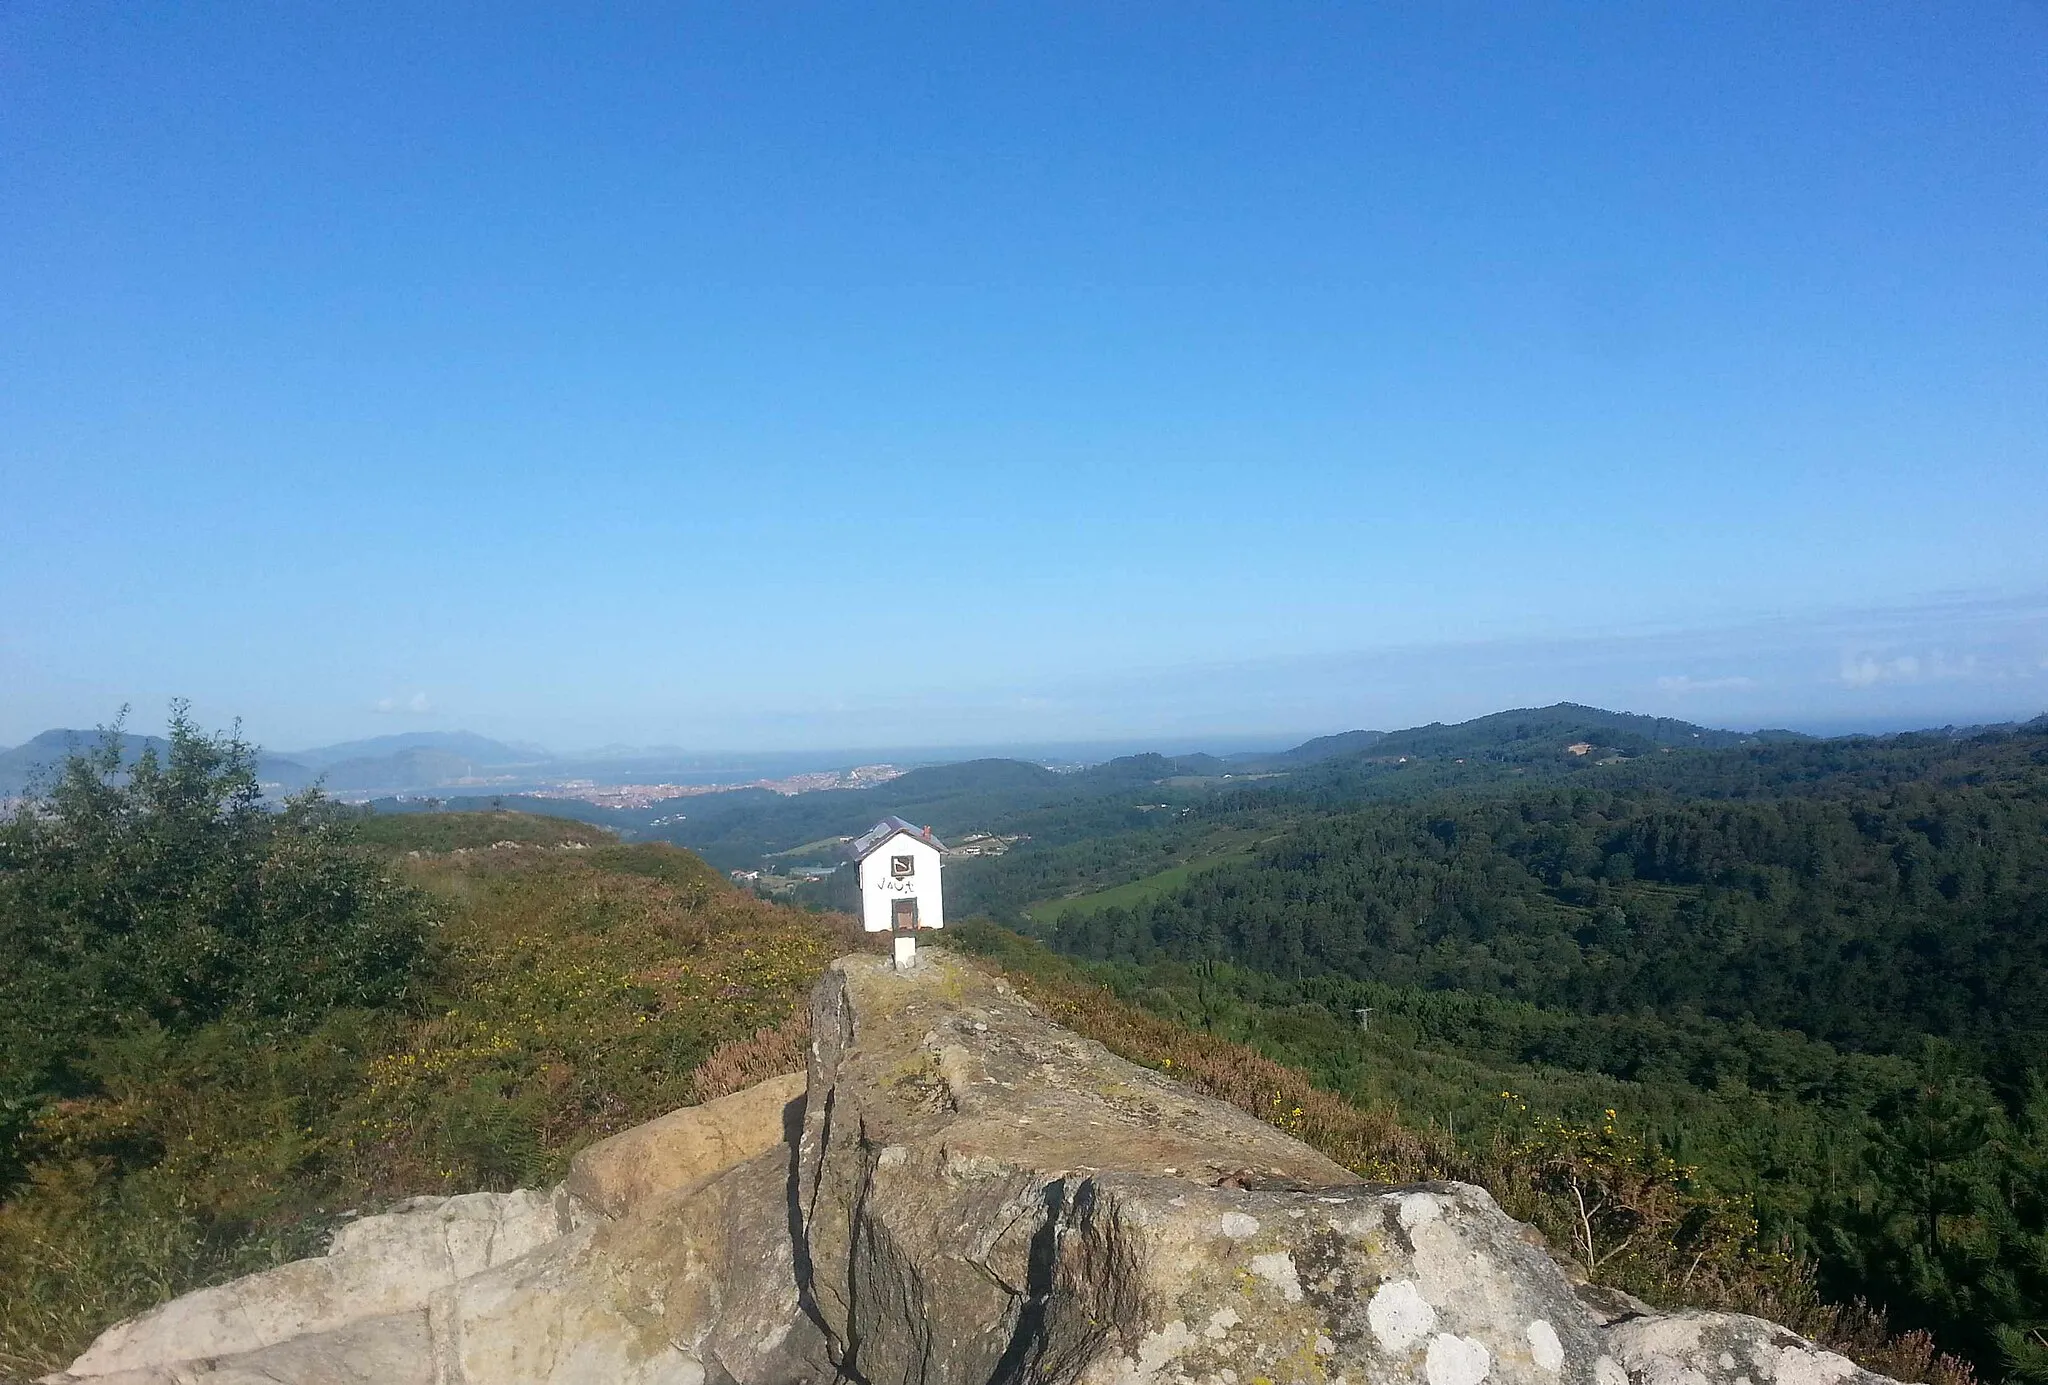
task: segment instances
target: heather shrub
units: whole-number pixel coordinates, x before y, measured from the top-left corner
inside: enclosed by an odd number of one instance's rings
[[[711,1052],[692,1074],[692,1089],[696,1102],[706,1102],[747,1088],[769,1078],[804,1070],[807,1063],[810,1032],[808,1010],[799,1006],[781,1026],[760,1028],[745,1038],[726,1041]]]

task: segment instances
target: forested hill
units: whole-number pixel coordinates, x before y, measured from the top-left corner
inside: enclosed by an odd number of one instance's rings
[[[1690,800],[1664,788],[1535,788],[1516,795],[1379,806],[1305,823],[1249,861],[1196,874],[1177,892],[1142,907],[1083,914],[1060,926],[1058,945],[1082,955],[1133,960],[1225,958],[1290,977],[1320,971],[1521,999],[1591,1013],[1688,1011],[1796,1030],[1857,1051],[1908,1052],[1927,1034],[1961,1042],[2009,1067],[2048,1051],[2048,802],[2039,780],[1948,787],[1926,782],[1738,802]]]
[[[1140,754],[1065,772],[1018,760],[986,759],[920,768],[872,788],[787,795],[756,787],[662,801],[644,810],[612,811],[564,800],[508,796],[445,800],[448,807],[468,810],[495,804],[601,823],[636,838],[671,841],[700,852],[712,863],[726,868],[759,864],[764,857],[857,834],[889,814],[934,827],[941,836],[984,830],[1045,834],[1052,841],[1120,830],[1144,819],[1136,806],[1165,798],[1178,807],[1209,798],[1230,766],[1214,757]],[[381,810],[403,810],[406,804],[377,804]]]
[[[1163,828],[960,870],[966,889],[1071,954],[1105,964],[1124,993],[1176,1018],[1256,1041],[1345,1087],[1429,1113],[1481,1138],[1514,1138],[1506,1112],[1647,1129],[1709,1185],[1745,1198],[1765,1230],[1816,1257],[1834,1293],[1879,1303],[1897,1324],[1925,1328],[1996,1376],[2048,1380],[2048,1198],[2028,1190],[2048,1153],[2048,723],[1870,738],[1756,738],[1702,749],[1646,742],[1558,757],[1559,721],[1526,738],[1509,717],[1489,743],[1427,727],[1407,742],[1439,757],[1385,755],[1391,736],[1302,776],[1230,792]],[[1352,1017],[1369,1007],[1384,1032],[1365,1036]]]
[[[1766,744],[1763,738],[1563,703],[1556,707],[1502,713],[1454,726],[1435,725],[1387,734],[1363,730],[1315,739],[1275,756],[1129,755],[1065,774],[1015,760],[984,760],[920,769],[872,789],[784,797],[756,791],[709,795],[658,806],[648,815],[675,819],[643,830],[696,849],[718,864],[739,865],[828,836],[856,833],[886,813],[933,825],[942,835],[974,830],[1025,833],[1044,845],[1070,843],[1158,825],[1147,812],[1240,802],[1247,793],[1262,799],[1331,801],[1406,794],[1435,785],[1481,783],[1516,775],[1545,778],[1586,772],[1600,763],[1672,749]]]
[[[1736,733],[1564,704],[1534,711],[1503,713],[1455,726],[1418,728],[1378,738],[1363,750],[1311,763],[1281,781],[1238,791],[1288,799],[1323,811],[1370,799],[1416,797],[1443,790],[1498,786],[1512,790],[1540,781],[1663,786],[1680,795],[1722,797],[1838,789],[1853,783],[1869,786],[1923,779],[1962,783],[1973,775],[2008,775],[2048,724],[2048,716],[2022,724],[1822,739],[1784,731]]]
[[[1552,707],[1504,711],[1453,725],[1437,723],[1387,734],[1361,749],[1375,757],[1404,756],[1418,757],[1465,756],[1514,762],[1527,762],[1554,757],[1562,746],[1586,746],[1588,753],[1603,751],[1636,755],[1663,748],[1719,748],[1778,739],[1805,739],[1789,732],[1744,733],[1713,729],[1674,719],[1615,712],[1563,702]]]
[[[632,810],[605,809],[569,800],[502,796],[446,800],[453,809],[504,806],[598,822],[633,839],[667,840],[696,849],[721,868],[754,867],[807,848],[822,861],[835,838],[853,835],[890,814],[933,826],[942,837],[982,831],[1029,837],[1032,852],[1075,846],[1113,872],[1112,857],[1156,857],[1102,844],[1150,834],[1187,814],[1196,827],[1243,818],[1295,817],[1347,810],[1369,802],[1416,799],[1447,790],[1516,792],[1534,783],[1663,786],[1686,796],[1772,795],[1852,780],[1871,785],[1932,776],[1967,777],[2013,733],[2013,728],[1821,740],[1785,732],[1740,733],[1566,703],[1387,733],[1360,730],[1316,739],[1277,755],[1130,755],[1068,773],[1017,760],[987,759],[921,768],[873,788],[787,795],[751,788],[679,798]],[[1057,868],[1037,896],[1060,892]],[[975,887],[978,903],[1011,896]]]
[[[1288,977],[1321,972],[1496,995],[1585,1012],[1683,1011],[1795,1030],[1853,1050],[1904,1053],[1929,1036],[1955,1041],[2008,1072],[2048,1056],[2048,718],[2013,728],[1842,740],[1768,739],[1699,753],[1651,753],[1559,779],[1498,780],[1328,811],[1300,811],[1253,856],[1221,863],[1134,907],[1075,912],[1057,930],[1058,946],[1081,955],[1130,960],[1223,958]],[[1235,801],[1272,811],[1292,797],[1286,788],[1249,791]]]

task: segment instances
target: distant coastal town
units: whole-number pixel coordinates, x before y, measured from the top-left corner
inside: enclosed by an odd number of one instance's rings
[[[900,777],[906,770],[893,764],[869,764],[845,770],[803,773],[782,778],[711,784],[607,784],[588,779],[574,779],[525,791],[531,797],[582,801],[605,808],[641,809],[666,800],[753,788],[763,789],[787,796],[820,791],[871,788]]]

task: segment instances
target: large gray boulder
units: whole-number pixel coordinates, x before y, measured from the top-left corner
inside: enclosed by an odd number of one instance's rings
[[[560,1189],[420,1203],[346,1228],[327,1255],[185,1297],[108,1332],[55,1383],[391,1385],[776,1385],[843,1380],[868,1385],[1873,1385],[1877,1378],[1767,1322],[1721,1314],[1658,1314],[1619,1296],[1583,1297],[1532,1234],[1473,1185],[1371,1186],[1296,1140],[1055,1026],[994,975],[930,948],[907,974],[874,957],[842,958],[813,993],[810,1070],[652,1123],[589,1151]]]

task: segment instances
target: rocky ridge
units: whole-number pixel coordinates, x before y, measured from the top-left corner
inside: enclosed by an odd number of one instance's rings
[[[1878,1385],[1881,1379],[1775,1325],[1733,1314],[1655,1312],[1624,1296],[1576,1287],[1530,1232],[1470,1184],[1370,1185],[1287,1135],[1053,1025],[997,977],[933,949],[906,975],[873,956],[840,959],[813,993],[810,1069],[659,1119],[584,1150],[557,1189],[417,1200],[342,1228],[326,1255],[185,1296],[106,1332],[52,1385],[599,1385],[1294,1385]]]

